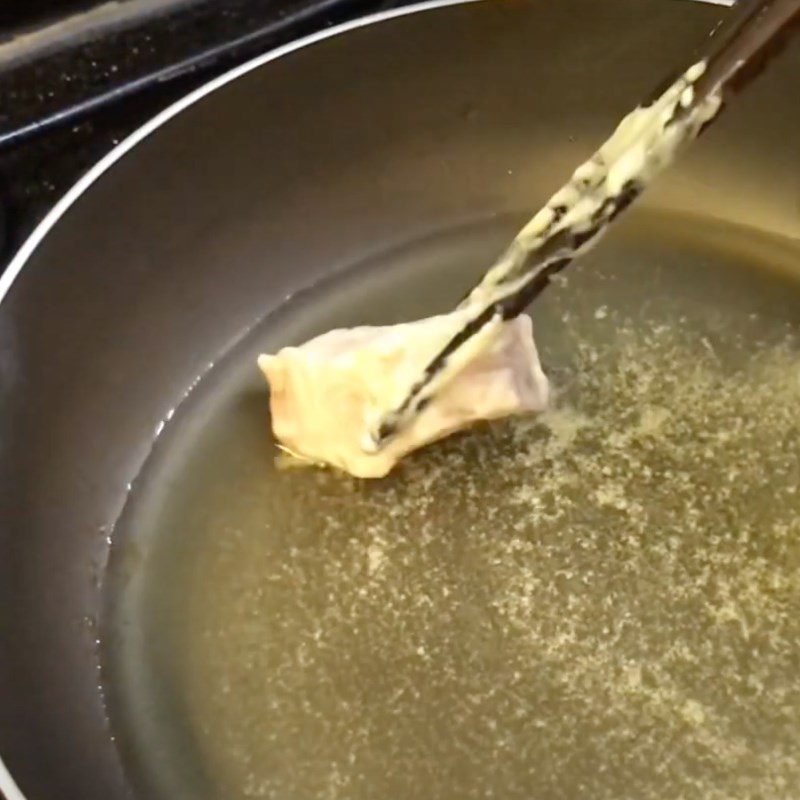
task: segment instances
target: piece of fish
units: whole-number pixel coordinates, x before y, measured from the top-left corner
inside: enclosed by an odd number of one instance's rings
[[[384,477],[405,454],[479,421],[546,409],[550,387],[540,364],[534,340],[531,320],[526,314],[502,323],[496,339],[435,395],[413,422],[388,444],[376,452],[370,434],[382,412],[403,397],[426,363],[464,326],[468,311],[458,310],[451,313],[397,325],[334,330],[296,347],[286,347],[274,355],[260,355],[258,362],[270,386],[270,405],[273,433],[282,446],[299,458],[336,467],[360,478]]]

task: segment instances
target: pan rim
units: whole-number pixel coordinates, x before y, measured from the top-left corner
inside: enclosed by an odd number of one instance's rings
[[[476,2],[481,0],[424,0],[408,6],[367,15],[306,36],[261,54],[208,81],[163,109],[123,139],[96,162],[65,192],[37,225],[14,254],[0,277],[0,304],[5,299],[19,274],[49,232],[79,198],[103,175],[137,145],[175,117],[215,91],[262,66],[305,47],[372,24],[428,10]],[[700,2],[728,3],[732,0],[700,0]]]
[[[290,42],[261,54],[206,82],[163,109],[123,139],[96,162],[65,192],[35,227],[14,254],[0,277],[0,305],[5,300],[19,275],[51,230],[88,189],[119,161],[139,144],[175,117],[218,89],[273,61],[311,45],[369,25],[425,11],[484,1],[480,0],[425,0],[405,7],[387,10],[363,16]],[[29,800],[15,780],[0,754],[0,794],[8,800]],[[722,6],[731,6],[735,0],[692,0]]]

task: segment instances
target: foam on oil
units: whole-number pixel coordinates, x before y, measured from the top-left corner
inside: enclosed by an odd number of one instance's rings
[[[500,241],[507,227],[449,234],[363,267],[302,299],[256,329],[168,426],[119,529],[110,575],[105,668],[114,725],[134,780],[158,799],[308,798],[614,798],[794,798],[800,775],[800,285],[757,268],[784,264],[788,246],[764,241],[759,265],[742,258],[735,239],[750,234],[685,220],[644,223],[641,218],[545,294],[536,310],[537,340],[557,394],[552,412],[484,427],[417,453],[384,482],[363,482],[328,471],[276,469],[266,427],[266,398],[250,357],[265,344],[301,339],[331,325],[416,316],[447,306],[455,274],[468,285],[480,260],[468,257],[477,240]],[[429,263],[441,263],[437,289]]]

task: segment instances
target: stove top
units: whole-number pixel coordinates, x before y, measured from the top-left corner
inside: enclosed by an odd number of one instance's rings
[[[408,4],[408,0],[225,0],[224,4],[216,0],[129,0],[97,7],[0,41],[0,197],[0,272],[48,210],[86,170],[116,144],[153,115],[199,85],[258,54],[314,32],[359,16]]]

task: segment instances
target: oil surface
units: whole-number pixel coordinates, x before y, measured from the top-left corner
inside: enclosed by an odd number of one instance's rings
[[[324,470],[278,470],[267,430],[266,391],[258,379],[253,356],[339,325],[419,317],[449,307],[514,228],[507,220],[449,232],[364,264],[297,298],[259,325],[198,386],[166,427],[118,525],[109,573],[104,666],[111,716],[129,772],[147,797],[181,800],[418,798],[422,800],[592,798],[795,798],[800,774],[800,286],[778,272],[798,251],[750,233],[695,220],[638,215],[544,295],[534,310],[537,341],[556,394],[553,410],[538,418],[507,421],[452,438],[415,455],[383,482],[363,482]]]

